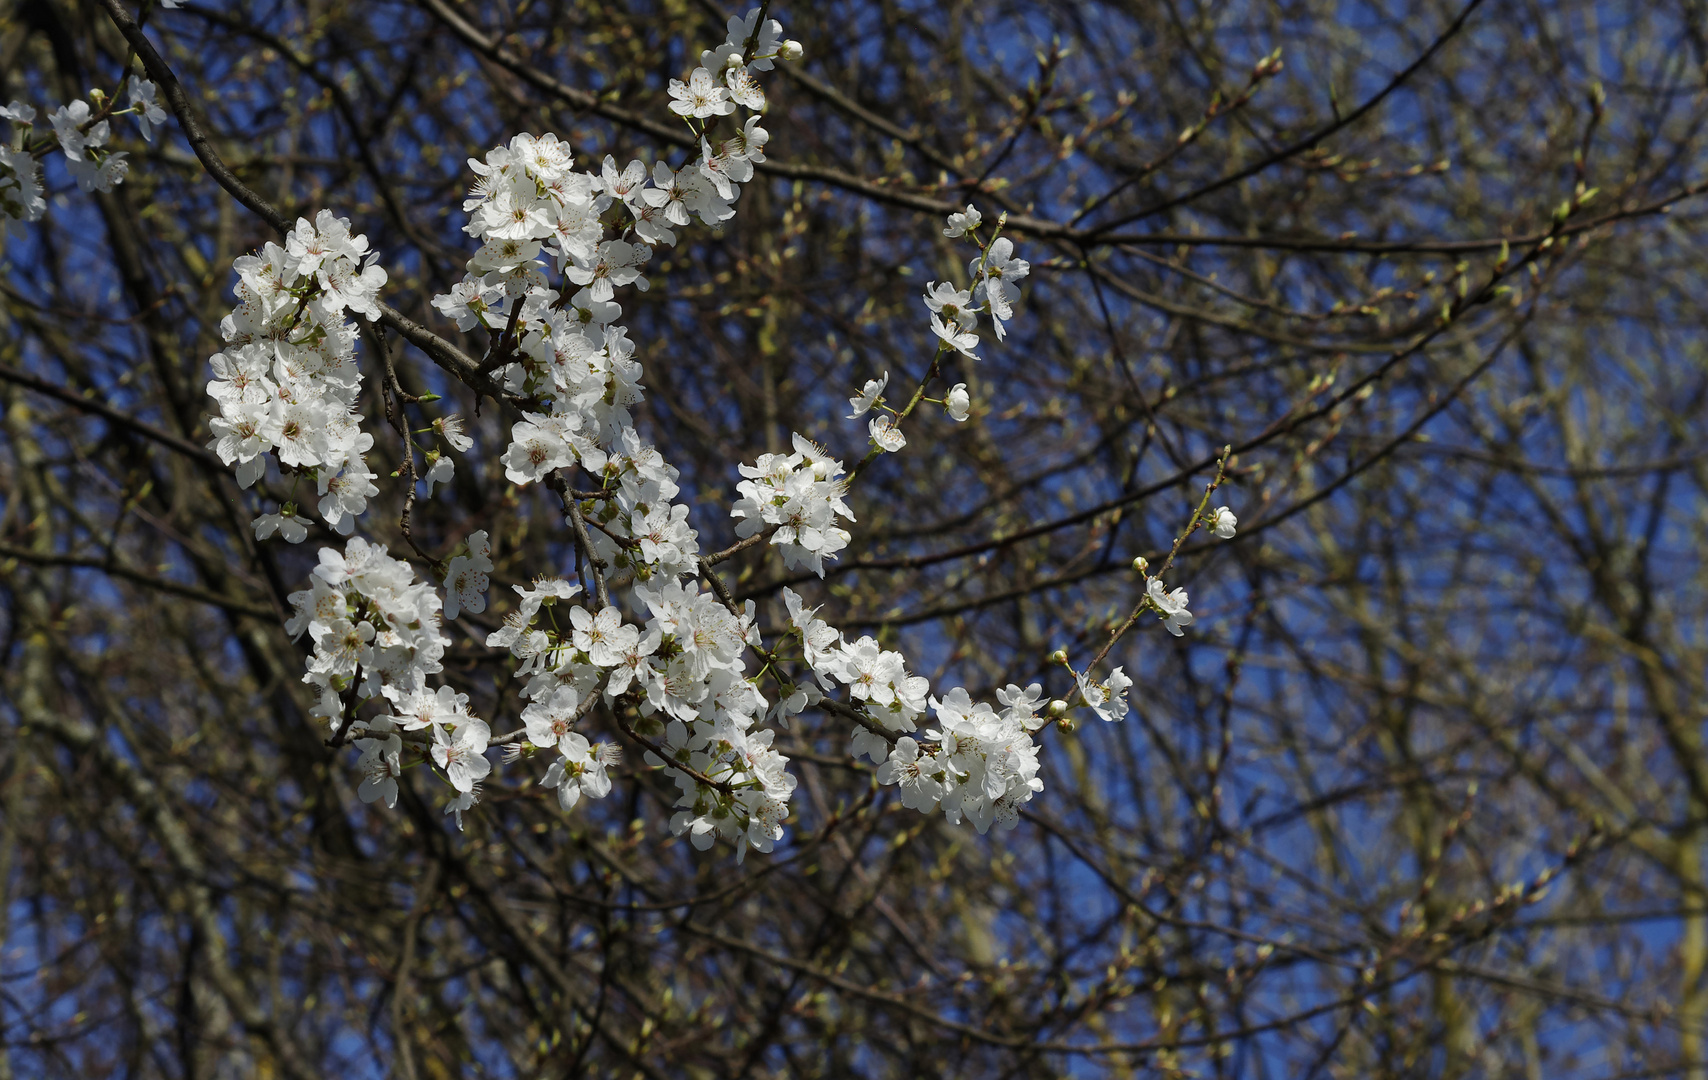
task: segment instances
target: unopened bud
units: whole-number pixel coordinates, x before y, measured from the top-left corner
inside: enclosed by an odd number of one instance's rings
[[[1066,701],[1061,699],[1056,699],[1050,702],[1047,710],[1050,716],[1059,718],[1066,714],[1069,707]]]
[[[1056,664],[1065,664],[1067,660],[1067,654],[1065,650],[1061,649],[1057,649],[1050,654],[1048,658],[1049,662]]]
[[[1147,572],[1149,564],[1147,559],[1142,556],[1138,556],[1133,560],[1132,565],[1135,571],[1142,573]]]
[[[780,58],[786,61],[799,61],[804,54],[803,46],[798,40],[790,39],[783,42],[778,54]]]

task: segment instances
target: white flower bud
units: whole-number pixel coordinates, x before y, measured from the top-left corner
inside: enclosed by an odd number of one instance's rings
[[[804,53],[803,47],[798,40],[790,39],[782,43],[778,54],[780,58],[786,61],[797,61],[801,59]]]
[[[950,391],[946,399],[946,409],[951,418],[957,422],[963,422],[968,419],[970,407],[970,397],[965,383],[957,383]]]
[[[1237,525],[1237,517],[1226,507],[1218,507],[1210,514],[1206,524],[1213,531],[1215,535],[1223,539],[1230,539],[1234,537]]]
[[[1059,664],[1067,663],[1067,654],[1065,650],[1061,649],[1057,649],[1049,655],[1048,659],[1050,663]]]
[[[1147,559],[1140,555],[1133,560],[1132,565],[1135,571],[1142,573],[1147,572],[1149,564]]]
[[[1051,701],[1048,707],[1048,712],[1050,716],[1059,718],[1066,714],[1069,707],[1067,701],[1060,699],[1056,699]]]

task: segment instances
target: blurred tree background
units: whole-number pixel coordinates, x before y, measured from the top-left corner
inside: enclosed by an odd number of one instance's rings
[[[1093,656],[1143,588],[1131,559],[1166,554],[1228,445],[1235,541],[1189,540],[1171,572],[1199,616],[1178,641],[1147,620],[1110,656],[1137,679],[1128,720],[1048,733],[1040,795],[1013,831],[985,836],[906,809],[847,754],[846,724],[813,714],[779,740],[803,782],[776,854],[698,853],[666,828],[674,793],[630,752],[612,796],[567,814],[521,771],[501,768],[461,834],[443,814],[444,788],[412,770],[394,812],[356,800],[355,751],[324,746],[280,612],[320,544],[255,543],[244,495],[209,452],[204,389],[239,255],[275,236],[205,172],[175,119],[152,145],[116,121],[131,176],[112,194],[85,195],[51,165],[48,216],[0,253],[0,1077],[951,1077],[1708,1077],[1708,759],[1704,759],[1708,342],[1701,243],[1708,55],[1701,0],[1355,0],[823,0],[771,5],[807,58],[768,75],[770,158],[729,225],[656,250],[649,293],[619,293],[648,373],[639,424],[681,469],[706,551],[731,543],[735,466],[802,433],[857,458],[866,436],[843,402],[868,377],[918,378],[933,348],[920,296],[927,280],[968,281],[941,217],[969,201],[997,214],[1034,268],[1012,336],[957,372],[976,402],[966,426],[933,413],[859,479],[853,543],[820,584],[756,547],[719,569],[776,627],[787,583],[842,627],[904,649],[936,686],[1066,685],[1048,653]],[[520,131],[557,131],[587,162],[683,156],[664,86],[722,38],[726,9],[705,1],[196,0],[138,15],[232,172],[289,213],[345,213],[384,256],[389,304],[480,356],[426,301],[462,276],[465,160]],[[478,527],[495,537],[494,626],[512,584],[575,562],[549,493],[509,486],[497,461],[514,418],[488,399],[454,486],[414,510],[416,539],[441,552]],[[0,0],[0,97],[50,107],[117,83],[133,59],[106,0]],[[373,376],[385,348],[403,384],[473,418],[475,398],[378,323],[360,345],[377,472],[400,454]],[[465,618],[446,675],[500,731],[520,710],[508,660]],[[396,482],[360,526],[401,556]]]

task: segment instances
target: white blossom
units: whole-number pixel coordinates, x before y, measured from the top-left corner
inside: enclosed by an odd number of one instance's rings
[[[955,238],[965,235],[968,231],[976,230],[982,221],[982,215],[972,204],[968,204],[965,211],[949,213],[943,233],[945,237]]]
[[[1228,507],[1218,507],[1211,514],[1205,525],[1218,537],[1224,539],[1232,539],[1235,535],[1238,520]]]
[[[1187,610],[1188,594],[1184,588],[1177,588],[1170,592],[1166,591],[1160,579],[1153,577],[1147,580],[1147,595],[1156,609],[1163,616],[1165,628],[1175,636],[1183,636],[1182,627],[1193,622],[1193,615]]]
[[[209,360],[215,376],[206,389],[220,410],[209,422],[215,437],[208,445],[227,465],[235,465],[239,484],[246,489],[265,473],[265,455],[271,451],[282,466],[308,474],[318,490],[318,511],[331,527],[348,534],[378,489],[364,459],[373,438],[360,430],[356,408],[361,383],[354,356],[355,328],[341,317],[347,309],[378,317],[377,294],[387,279],[362,236],[349,233],[349,222],[322,209],[313,222],[300,218],[282,246],[269,242],[257,253],[235,259],[238,307],[220,324],[227,348]],[[112,153],[102,167],[119,157]]]
[[[432,426],[435,431],[456,451],[465,453],[472,448],[473,442],[465,433],[463,419],[455,413],[434,419]]]
[[[68,161],[68,167],[80,189],[86,193],[95,191],[108,192],[120,184],[128,173],[127,152],[117,151],[106,154],[97,162],[87,157],[82,157]]]
[[[719,84],[710,71],[703,67],[698,67],[691,74],[688,82],[673,79],[669,82],[669,95],[674,99],[669,106],[671,110],[681,116],[703,118],[728,114],[734,110],[736,104],[731,98],[729,90]]]
[[[932,282],[927,285],[924,301],[928,309],[934,313],[942,315],[945,323],[953,322],[961,331],[972,330],[977,324],[977,315],[973,308],[972,296],[969,291],[956,289],[947,282]]]
[[[303,542],[306,538],[309,520],[294,513],[294,507],[288,507],[279,512],[260,515],[253,522],[254,532],[257,540],[265,540],[276,533],[287,542],[294,544]]]
[[[788,568],[807,568],[822,576],[823,561],[847,545],[851,534],[834,523],[837,517],[854,518],[844,499],[843,464],[797,433],[793,435],[793,454],[762,454],[753,466],[739,466],[744,480],[736,486],[741,498],[730,511],[738,521],[737,534],[745,538],[768,526],[776,526],[769,543],[778,547]]]
[[[317,687],[318,701],[313,712],[336,728],[343,722],[345,708],[340,696],[349,690],[366,699],[384,696],[395,704],[426,688],[426,677],[441,670],[444,651],[449,642],[440,629],[440,600],[431,585],[416,581],[410,564],[388,556],[386,549],[355,536],[342,551],[322,547],[309,587],[287,597],[295,612],[285,628],[295,638],[307,633],[315,644],[303,681]]]
[[[848,399],[852,410],[847,419],[858,419],[871,411],[877,401],[881,397],[889,378],[888,372],[884,372],[878,379],[868,380],[859,393]]]
[[[452,458],[437,451],[429,451],[426,456],[427,468],[422,478],[427,483],[427,498],[431,499],[436,485],[442,484],[449,485],[454,478],[455,466]]]
[[[477,614],[484,611],[486,604],[485,595],[493,568],[489,538],[486,530],[476,530],[466,540],[467,553],[458,555],[449,560],[446,566],[444,616],[447,620],[456,618],[464,610]]]
[[[570,732],[560,744],[561,759],[552,763],[542,781],[542,786],[556,789],[560,805],[566,811],[571,810],[584,795],[590,798],[604,798],[612,788],[606,766],[620,760],[620,751],[609,744],[592,744],[580,733]]]
[[[725,81],[730,100],[754,112],[762,111],[765,107],[765,95],[759,84],[750,71],[744,66],[730,66],[725,71]]]
[[[992,242],[982,258],[973,260],[970,269],[975,276],[974,299],[983,301],[991,314],[997,339],[1004,339],[1006,332],[1004,323],[1013,317],[1013,305],[1021,296],[1017,282],[1029,274],[1030,263],[1013,256],[1013,243],[1008,237],[1000,237]]]
[[[1123,720],[1129,708],[1125,693],[1132,684],[1121,667],[1116,667],[1103,683],[1092,682],[1087,675],[1076,675],[1077,684],[1085,703],[1104,722]]]
[[[434,690],[421,685],[409,690],[395,690],[387,695],[393,710],[384,720],[404,731],[414,731],[442,728],[451,730],[473,718],[467,713],[468,696],[442,684]]]
[[[433,758],[444,769],[451,785],[459,792],[470,793],[490,772],[491,764],[484,756],[490,737],[490,730],[482,720],[472,719],[457,726],[453,734],[447,735],[443,727],[434,727]]]
[[[925,812],[935,809],[944,789],[944,784],[935,778],[943,775],[943,767],[931,753],[922,756],[918,742],[909,736],[902,736],[895,744],[888,759],[877,771],[876,777],[880,784],[894,784],[898,786],[902,803],[907,808]]]
[[[128,80],[127,106],[136,110],[136,119],[145,140],[152,142],[154,125],[163,125],[168,116],[157,100],[157,87],[152,81],[133,75]]]
[[[85,131],[82,127],[92,118],[92,110],[88,103],[79,98],[49,114],[49,120],[67,161],[79,162],[84,160],[86,149],[102,147],[109,137],[109,123],[104,120],[92,125]]]
[[[365,803],[383,800],[388,809],[394,808],[398,797],[398,780],[402,773],[401,755],[402,741],[398,735],[390,732],[380,733],[382,728],[370,728],[374,735],[353,741],[362,754],[358,767],[365,776],[358,788],[358,796]]]
[[[979,340],[976,334],[969,332],[963,332],[958,328],[958,324],[946,323],[939,315],[932,315],[931,320],[931,327],[934,334],[946,345],[965,356],[976,360],[977,357],[973,351],[978,345]]]
[[[905,806],[987,828],[1012,826],[1037,790],[1040,686],[1002,688],[996,707],[954,687],[937,699],[903,654],[867,636],[850,641],[787,588],[782,595],[803,656],[751,667],[761,622],[753,600],[738,608],[699,588],[700,545],[673,466],[637,431],[631,411],[644,400],[643,372],[616,291],[644,288],[653,244],[675,244],[679,230],[728,221],[770,138],[755,115],[714,147],[706,135],[680,164],[605,161],[578,171],[569,147],[551,134],[520,134],[469,163],[475,178],[463,206],[474,249],[461,280],[431,303],[463,331],[510,329],[505,354],[487,368],[511,404],[527,400],[500,459],[508,482],[522,486],[551,479],[566,500],[564,532],[585,537],[612,602],[594,605],[581,584],[550,576],[513,588],[515,602],[484,642],[514,656],[526,743],[515,742],[506,762],[549,756],[541,780],[566,810],[609,793],[619,750],[575,729],[598,702],[639,713],[635,723],[654,746],[642,759],[677,788],[670,829],[702,850],[717,841],[768,852],[782,836],[796,782],[775,743],[776,728],[838,694],[862,716],[850,729],[850,752],[869,758]],[[247,486],[266,473],[268,458],[315,481],[328,525],[350,530],[376,491],[364,457],[374,443],[355,423],[360,381],[348,311],[375,317],[385,274],[348,222],[323,212],[237,264],[239,305],[221,325],[228,345],[213,361],[213,448]],[[316,716],[353,730],[362,753],[363,800],[395,802],[403,745],[427,751],[456,794],[446,809],[461,826],[489,773],[490,727],[468,711],[468,695],[434,681],[449,643],[440,619],[484,610],[493,566],[486,532],[475,532],[444,566],[443,594],[382,548],[353,537],[342,552],[326,547],[306,589],[293,595],[289,631],[314,641],[305,679],[317,688]],[[733,515],[738,537],[765,536],[789,569],[823,570],[850,541],[844,463],[797,433],[789,450],[740,465]],[[757,74],[802,51],[756,9],[728,23],[729,37],[670,91],[673,112],[700,121],[766,104]],[[947,347],[974,359],[980,303],[1002,329],[1028,266],[1000,239],[977,259],[971,290],[932,282],[925,295],[934,333]],[[451,456],[474,445],[455,415],[430,422],[446,447],[426,451],[427,494],[457,473]],[[882,450],[905,446],[895,415],[871,417],[867,431]],[[885,372],[850,398],[853,420],[870,415],[889,383]],[[966,383],[955,383],[941,400],[957,422],[971,414]],[[1125,707],[1119,668],[1097,692],[1104,708]],[[951,216],[946,235],[964,235],[981,221],[974,207]],[[381,697],[391,712],[369,721],[352,720],[362,699]],[[136,88],[142,118],[153,91]]]
[[[956,383],[951,389],[946,398],[945,407],[951,418],[957,422],[965,422],[969,417],[971,401],[967,388],[967,383]]]
[[[881,415],[872,419],[869,424],[869,434],[874,443],[885,452],[897,452],[906,446],[906,440],[897,423],[896,418],[888,415]]]

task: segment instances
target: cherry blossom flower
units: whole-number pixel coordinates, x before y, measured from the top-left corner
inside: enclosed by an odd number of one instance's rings
[[[152,141],[154,125],[164,125],[168,116],[157,100],[157,86],[152,81],[133,75],[128,80],[127,106],[136,110],[136,119],[145,141]]]
[[[1105,722],[1124,720],[1129,708],[1126,698],[1126,691],[1133,684],[1121,667],[1116,667],[1104,683],[1091,682],[1088,675],[1076,675],[1077,684],[1087,706]]]
[[[280,512],[260,515],[252,522],[257,541],[267,539],[276,533],[287,542],[294,544],[303,542],[307,535],[307,526],[311,524],[310,520],[296,514],[294,505],[286,505]]]
[[[65,156],[69,162],[83,162],[85,149],[103,146],[109,137],[109,124],[104,120],[90,127],[86,132],[81,127],[91,119],[92,111],[88,102],[77,99],[49,114],[49,120]]]
[[[977,277],[973,294],[975,300],[984,300],[991,314],[998,341],[1006,336],[1004,323],[1013,317],[1012,305],[1021,297],[1017,282],[1029,274],[1030,263],[1013,256],[1013,243],[1008,237],[1000,237],[992,242],[982,258],[973,260],[970,271]]]
[[[444,769],[450,783],[458,792],[469,793],[490,773],[491,764],[484,756],[490,737],[490,730],[484,721],[471,718],[458,725],[453,733],[447,737],[444,727],[434,727],[433,759]]]
[[[465,453],[472,448],[473,441],[464,433],[464,420],[457,414],[451,414],[434,419],[432,425],[435,431],[456,451]]]
[[[469,697],[446,685],[431,689],[422,686],[407,691],[393,689],[389,695],[393,711],[384,719],[404,731],[414,731],[440,727],[453,728],[471,718],[466,710]]]
[[[557,749],[567,754],[574,740],[579,740],[579,745],[585,749],[586,740],[573,731],[582,697],[574,687],[560,685],[536,700],[523,710],[522,719],[527,731],[528,742],[541,749]]]
[[[958,238],[970,231],[976,230],[982,221],[982,215],[972,204],[968,204],[965,211],[951,213],[948,217],[946,227],[942,230],[945,237]]]
[[[1170,592],[1166,591],[1160,579],[1155,577],[1147,579],[1147,595],[1159,613],[1163,616],[1165,628],[1175,636],[1184,636],[1181,627],[1191,624],[1194,620],[1192,614],[1187,610],[1188,594],[1184,588],[1177,588]]]
[[[731,98],[729,90],[718,84],[711,72],[704,67],[698,67],[691,74],[687,82],[671,79],[669,85],[669,94],[674,99],[668,107],[678,115],[700,119],[728,114],[734,110],[736,104]]]
[[[898,786],[902,803],[907,808],[925,812],[935,809],[945,786],[931,774],[939,767],[933,755],[921,755],[919,743],[910,736],[902,736],[895,744],[886,762],[877,769],[876,778],[880,784],[894,784]]]
[[[927,291],[924,295],[924,302],[931,311],[942,315],[945,322],[953,322],[962,330],[970,330],[977,325],[977,315],[973,308],[971,292],[956,289],[947,282],[932,282],[927,284]]]
[[[979,340],[976,334],[959,330],[957,325],[946,323],[939,315],[932,315],[931,320],[931,327],[934,334],[946,345],[971,359],[978,359],[973,350],[978,346]]]
[[[380,728],[371,728],[375,735],[355,740],[355,745],[363,752],[357,768],[365,775],[358,789],[358,797],[366,804],[382,799],[388,808],[395,808],[398,796],[398,780],[402,773],[401,757],[402,743],[399,735],[389,732],[379,734]]]
[[[1224,539],[1232,539],[1236,534],[1237,518],[1228,507],[1218,507],[1211,514],[1206,524],[1217,537]]]
[[[477,530],[466,539],[467,553],[451,558],[446,566],[444,616],[447,620],[456,618],[462,609],[477,614],[485,610],[485,595],[493,565],[490,559],[490,544],[486,530]]]
[[[851,752],[877,763],[880,783],[898,785],[903,805],[979,828],[1011,827],[1037,790],[1040,686],[998,690],[999,709],[954,687],[939,700],[902,654],[866,636],[850,642],[789,589],[782,594],[805,657],[772,661],[753,675],[751,648],[763,648],[757,604],[727,606],[695,581],[702,554],[674,469],[636,430],[631,410],[644,399],[643,368],[614,296],[620,288],[645,289],[652,243],[674,244],[679,230],[730,219],[770,139],[755,115],[714,148],[706,136],[678,168],[605,159],[597,171],[574,171],[570,148],[552,135],[520,134],[469,163],[476,177],[463,207],[476,246],[462,280],[431,302],[463,330],[511,328],[516,350],[491,371],[500,387],[529,401],[500,459],[511,484],[537,483],[557,471],[574,486],[572,518],[614,601],[594,608],[580,585],[550,576],[514,590],[518,601],[485,643],[513,654],[528,744],[507,752],[506,762],[551,754],[543,780],[566,810],[609,792],[618,750],[575,731],[576,719],[600,699],[638,710],[659,742],[644,758],[678,790],[670,828],[702,850],[718,840],[768,852],[782,836],[796,782],[774,744],[776,727],[839,693],[863,714],[851,731]],[[315,481],[328,524],[350,530],[374,493],[354,404],[362,386],[346,311],[372,315],[385,274],[348,222],[323,211],[299,222],[284,242],[238,261],[238,306],[221,326],[228,342],[208,389],[221,414],[210,422],[219,456],[250,483],[265,472],[268,455]],[[386,699],[392,713],[369,722],[361,737],[364,800],[394,802],[402,744],[426,747],[457,794],[447,808],[461,826],[489,772],[490,729],[451,686],[429,687],[449,644],[441,620],[483,610],[493,567],[485,532],[446,563],[443,593],[382,548],[355,537],[340,551],[326,547],[286,629],[315,642],[306,677],[319,695],[315,715],[337,724],[350,694]],[[799,433],[788,450],[742,464],[732,515],[739,537],[765,536],[788,568],[818,572],[849,543],[845,465]],[[755,10],[729,24],[729,38],[671,90],[673,112],[700,121],[765,104],[756,74],[802,51]],[[976,359],[978,303],[1005,320],[1028,266],[1000,239],[979,256],[972,291],[932,282],[925,295],[934,334],[949,348]],[[426,452],[427,493],[456,474],[449,452],[473,448],[458,417],[431,421],[449,449]],[[906,446],[894,414],[869,418],[868,433],[885,452]],[[869,416],[888,385],[886,372],[850,399],[853,419]],[[941,400],[953,420],[970,416],[968,385],[955,383]],[[1125,708],[1119,668],[1095,693],[1104,709]],[[982,220],[974,207],[951,216],[945,235],[963,236]],[[915,736],[930,710],[938,728]]]
[[[95,191],[108,192],[123,181],[128,172],[127,152],[117,151],[104,155],[98,163],[87,158],[69,161],[68,166],[80,189],[86,193]]]
[[[951,418],[957,422],[964,422],[968,419],[971,402],[966,382],[954,384],[946,398],[945,407]]]
[[[857,419],[869,413],[886,388],[889,377],[888,372],[884,372],[878,379],[868,380],[859,393],[849,398],[850,407],[853,411],[848,415],[848,419]]]
[[[573,809],[583,795],[592,798],[602,798],[610,792],[611,784],[606,767],[620,760],[620,751],[609,744],[592,745],[582,734],[571,732],[560,745],[562,759],[553,763],[541,782],[543,787],[556,788],[561,808],[566,811]]]
[[[437,451],[428,451],[426,455],[427,469],[423,476],[427,486],[427,498],[431,499],[436,485],[442,484],[449,485],[454,477],[454,459]]]
[[[745,66],[733,65],[725,69],[725,82],[730,98],[737,104],[756,112],[762,111],[765,107],[765,95],[758,82]]]
[[[892,453],[900,451],[906,444],[906,440],[894,417],[887,415],[881,415],[872,419],[869,424],[869,435],[881,450]]]

